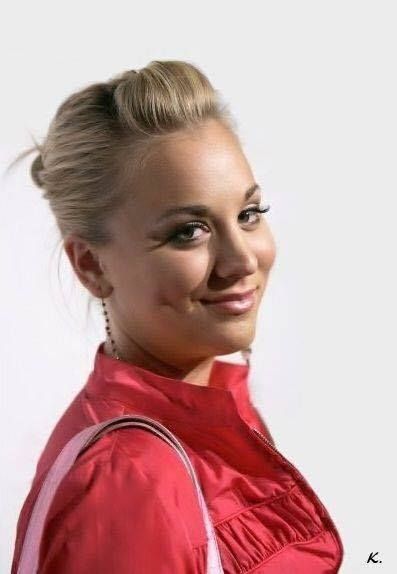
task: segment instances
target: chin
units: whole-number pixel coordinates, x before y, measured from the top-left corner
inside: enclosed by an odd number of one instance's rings
[[[236,336],[228,335],[230,336],[225,335],[219,338],[217,342],[214,341],[214,348],[217,349],[217,354],[229,354],[233,353],[238,352],[246,348],[250,347],[253,343],[255,335],[255,331],[249,330],[250,331],[244,334],[240,332],[234,335]]]

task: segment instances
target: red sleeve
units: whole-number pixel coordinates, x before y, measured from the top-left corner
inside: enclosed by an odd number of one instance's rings
[[[75,464],[61,483],[54,498],[48,514],[40,549],[39,574],[198,574],[192,540],[185,519],[186,508],[179,496],[176,482],[182,475],[195,498],[195,492],[183,463],[167,444],[145,431],[132,429],[135,434],[128,436],[136,441],[138,432],[147,434],[140,448],[134,447],[134,458],[116,448],[111,451],[111,456],[104,458],[90,458],[89,449],[80,456],[86,459]],[[144,447],[148,445],[157,448],[156,460],[151,455],[150,464],[146,464],[148,454]]]

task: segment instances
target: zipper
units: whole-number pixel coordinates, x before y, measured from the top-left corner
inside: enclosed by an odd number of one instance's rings
[[[340,535],[336,526],[327,510],[322,502],[314,491],[314,490],[305,478],[301,473],[280,451],[269,441],[265,435],[253,427],[249,426],[250,430],[252,431],[270,447],[286,464],[300,479],[303,483],[307,485],[314,498],[322,509],[325,515],[328,519],[335,532],[341,555],[341,561],[339,567],[342,563],[344,556],[344,548],[341,539]]]

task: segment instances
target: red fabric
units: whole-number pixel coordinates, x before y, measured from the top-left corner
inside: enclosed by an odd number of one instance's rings
[[[46,473],[62,447],[76,433],[85,427],[119,415],[137,413],[154,418],[168,427],[183,444],[197,473],[214,525],[225,574],[331,574],[339,571],[344,551],[340,537],[326,509],[307,482],[297,470],[255,433],[254,427],[273,441],[265,423],[250,400],[249,366],[215,359],[207,387],[166,377],[105,355],[102,342],[97,348],[94,367],[86,383],[57,423],[39,459],[34,479],[19,516],[11,574],[16,574],[24,535],[35,498]],[[204,574],[206,570],[206,546],[205,531],[195,491],[187,472],[176,452],[162,440],[144,429],[117,429],[101,438],[82,454],[61,483],[49,511],[40,550],[39,574]]]

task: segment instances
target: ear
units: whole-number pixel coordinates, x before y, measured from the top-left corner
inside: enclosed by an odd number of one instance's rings
[[[94,248],[87,242],[74,234],[70,234],[64,239],[63,243],[65,251],[76,275],[82,284],[96,297],[106,297],[112,292],[113,288],[109,281],[105,275],[105,267],[100,258],[99,250]]]

